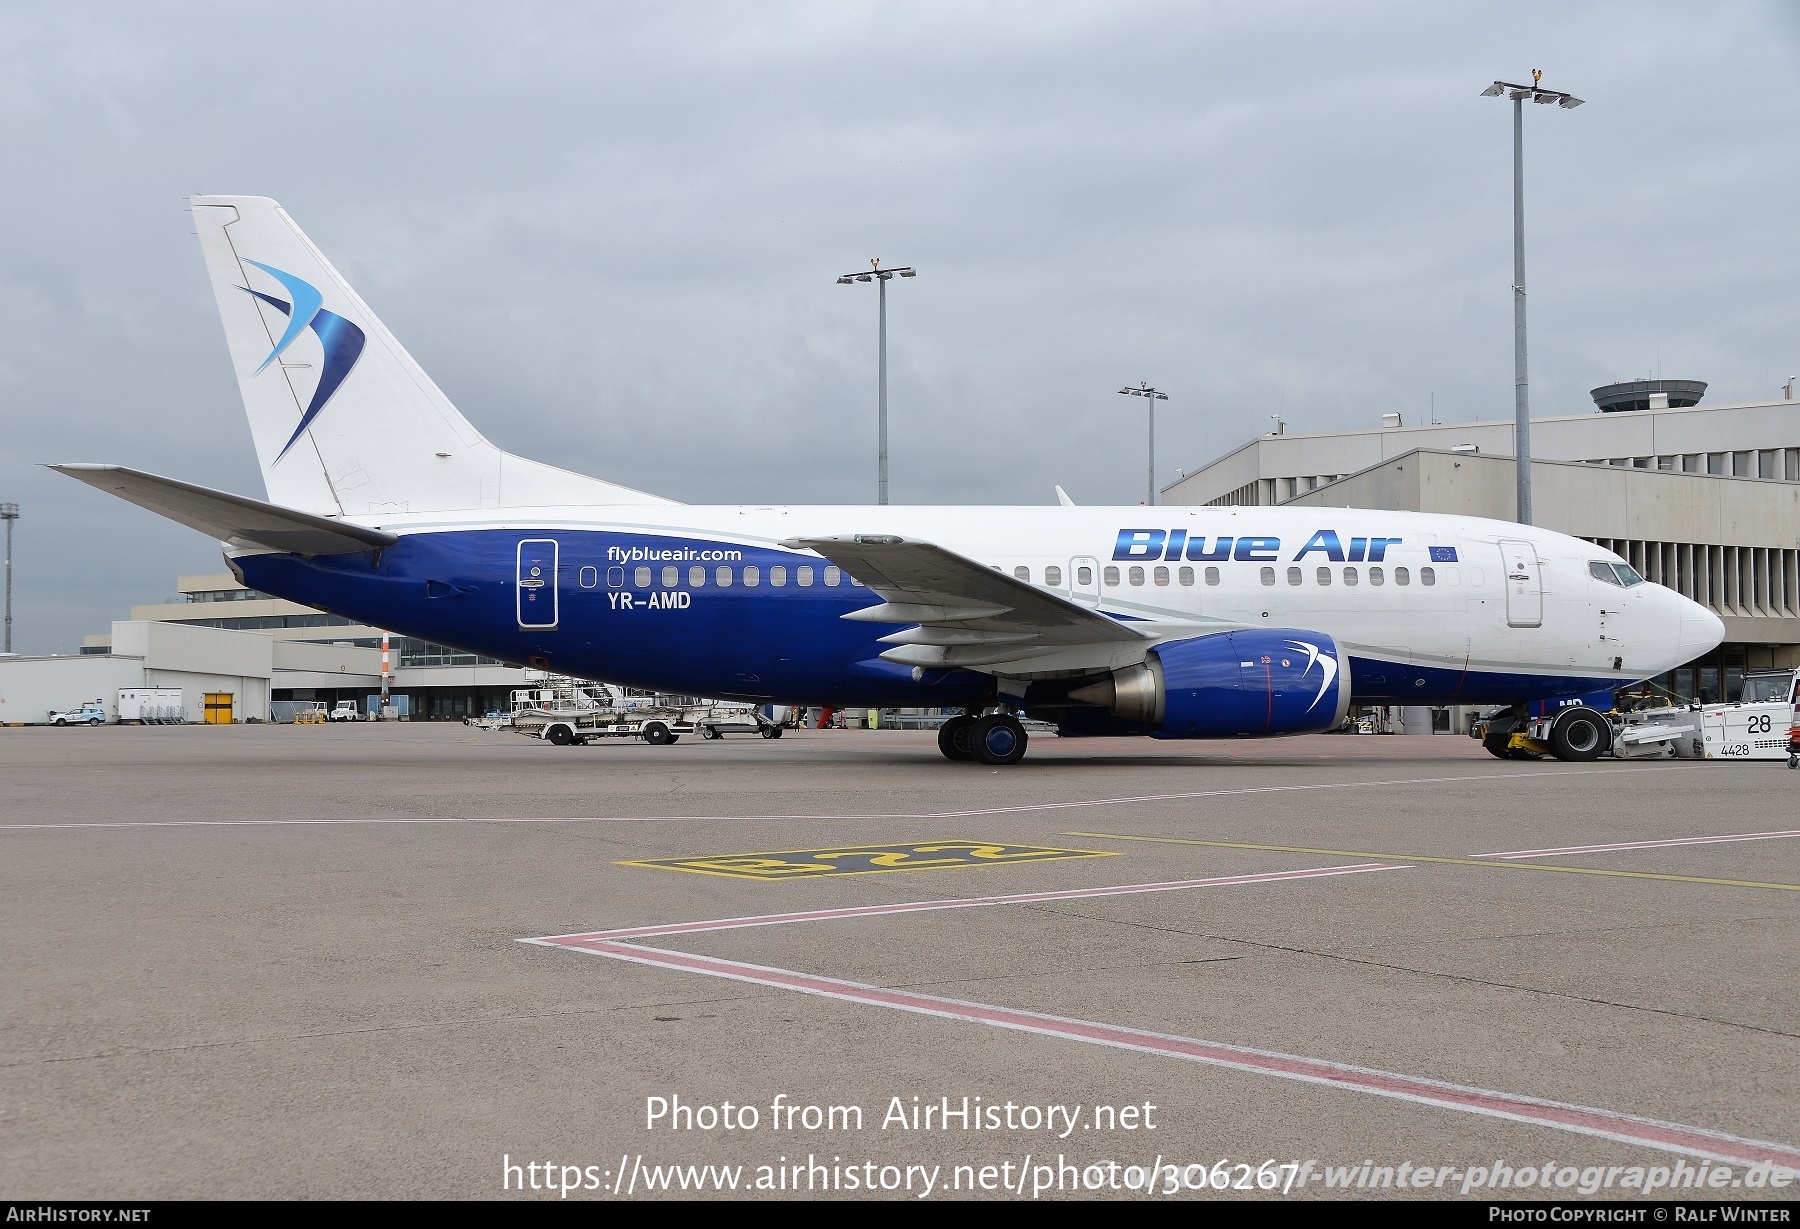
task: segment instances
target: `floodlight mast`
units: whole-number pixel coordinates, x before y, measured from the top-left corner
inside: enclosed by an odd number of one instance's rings
[[[878,374],[878,506],[886,506],[889,502],[887,353],[886,340],[886,283],[895,276],[911,278],[916,276],[916,270],[910,267],[881,269],[878,257],[870,260],[870,270],[850,273],[836,279],[837,285],[876,280],[879,284]]]
[[[1145,382],[1140,382],[1140,386],[1136,388],[1128,386],[1118,390],[1120,394],[1146,398],[1148,412],[1148,444],[1149,445],[1146,506],[1155,506],[1157,502],[1157,491],[1155,483],[1154,456],[1154,410],[1156,400],[1168,400],[1167,395],[1151,387]]]
[[[1508,97],[1514,102],[1514,267],[1515,367],[1515,436],[1517,521],[1527,526],[1533,523],[1530,463],[1528,364],[1523,217],[1522,131],[1522,103],[1528,97],[1538,104],[1553,104],[1571,110],[1585,101],[1566,93],[1541,89],[1542,70],[1532,69],[1533,83],[1528,86],[1496,80],[1480,94],[1484,97]]]
[[[13,563],[13,526],[20,514],[17,502],[0,502],[0,518],[5,524],[4,626],[4,652],[11,655],[13,638],[12,589]]]

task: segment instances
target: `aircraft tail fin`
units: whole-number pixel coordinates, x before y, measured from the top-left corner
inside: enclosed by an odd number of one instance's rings
[[[664,503],[662,498],[504,453],[470,424],[276,201],[265,198],[206,196],[190,202],[270,501],[320,515],[361,517],[402,512],[583,504]]]

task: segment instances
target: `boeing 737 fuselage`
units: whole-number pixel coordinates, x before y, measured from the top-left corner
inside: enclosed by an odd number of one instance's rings
[[[1541,529],[1469,517],[1303,507],[704,507],[679,504],[500,452],[464,419],[274,201],[208,197],[192,205],[269,492],[265,503],[111,465],[55,467],[222,540],[232,568],[249,587],[396,632],[497,659],[659,691],[794,704],[962,708],[939,739],[949,758],[1014,763],[1026,749],[1019,713],[1054,721],[1064,734],[1137,732],[1168,739],[1315,733],[1340,726],[1351,703],[1512,704],[1620,687],[1694,659],[1723,640],[1720,619],[1588,542]]]

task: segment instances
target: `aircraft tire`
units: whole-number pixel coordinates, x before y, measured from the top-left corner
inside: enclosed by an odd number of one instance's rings
[[[976,759],[970,740],[975,718],[965,714],[952,717],[943,723],[938,729],[938,748],[945,758],[955,762],[966,762]]]
[[[971,730],[970,743],[976,757],[980,762],[991,765],[1008,765],[1016,763],[1025,756],[1028,740],[1025,730],[1018,720],[1009,714],[995,714],[978,719]]]
[[[1482,739],[1483,748],[1496,757],[1504,759],[1513,758],[1507,746],[1512,733],[1511,722],[1507,721],[1504,729],[1496,729],[1495,726],[1501,723],[1497,720],[1489,722],[1489,727]]]
[[[1576,706],[1560,715],[1551,730],[1550,745],[1556,758],[1566,762],[1591,762],[1610,750],[1612,741],[1611,728],[1603,714],[1585,706]]]
[[[644,742],[650,745],[664,745],[674,742],[674,736],[666,725],[660,722],[653,722],[646,725],[641,736]]]

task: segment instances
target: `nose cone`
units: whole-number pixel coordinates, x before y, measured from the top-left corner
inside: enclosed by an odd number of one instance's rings
[[[1725,627],[1721,618],[1706,608],[1683,597],[1680,619],[1679,645],[1682,662],[1690,661],[1718,647],[1725,638]]]

